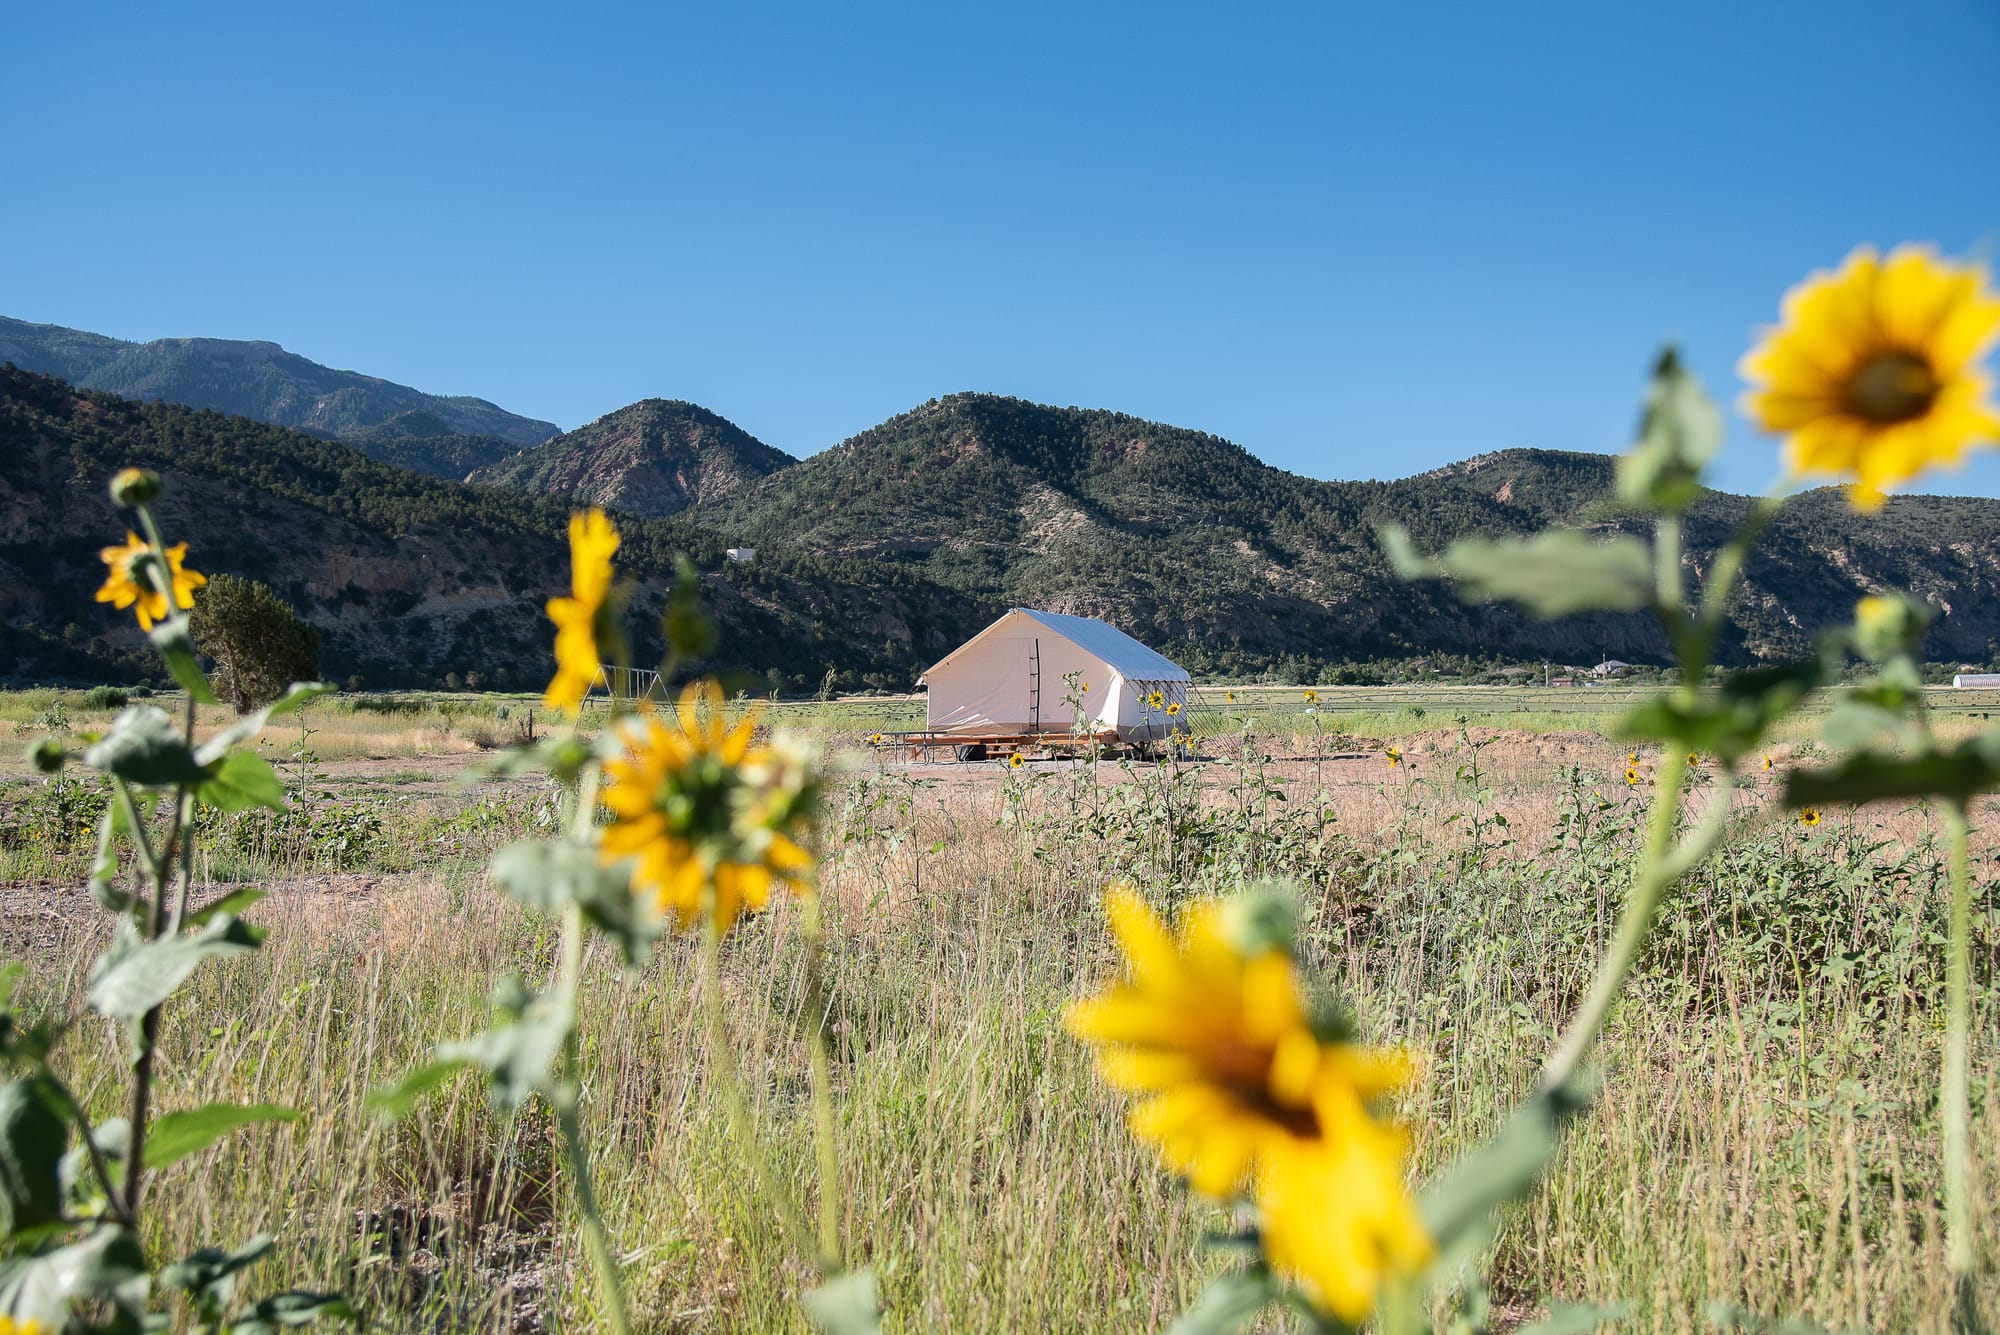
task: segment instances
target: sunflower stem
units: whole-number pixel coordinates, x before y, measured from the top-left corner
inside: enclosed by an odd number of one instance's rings
[[[704,889],[702,968],[704,999],[712,1068],[730,1130],[749,1169],[756,1193],[776,1207],[781,1225],[801,1251],[818,1256],[813,1231],[807,1226],[791,1192],[777,1186],[758,1140],[729,1037],[720,976],[720,938],[715,889],[711,875]]]
[[[1949,842],[1950,927],[1947,966],[1947,1025],[1941,1089],[1947,1270],[1954,1292],[1954,1332],[1980,1330],[1973,1290],[1974,1244],[1970,1206],[1972,1150],[1970,1136],[1969,1085],[1970,980],[1969,975],[1970,897],[1968,812],[1961,801],[1950,801],[1943,806]]]
[[[586,940],[586,928],[581,904],[573,900],[564,905],[557,986],[570,1018],[561,1053],[561,1067],[554,1098],[563,1143],[584,1228],[585,1243],[598,1287],[605,1325],[615,1335],[628,1335],[630,1324],[622,1290],[622,1277],[594,1185],[580,1112],[582,1094],[576,1017]],[[593,833],[600,774],[596,765],[586,765],[578,781],[569,823],[571,839],[587,845]]]
[[[805,1002],[807,1019],[812,1035],[809,1060],[813,1092],[816,1163],[819,1180],[819,1264],[823,1274],[837,1273],[841,1263],[838,1218],[840,1203],[839,1169],[835,1141],[835,1119],[830,1078],[829,1001],[824,979],[824,957],[820,903],[816,890],[805,895],[800,922],[805,946]]]

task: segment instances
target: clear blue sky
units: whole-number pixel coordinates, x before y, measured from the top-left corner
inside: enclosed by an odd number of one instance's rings
[[[931,396],[969,388],[1121,410],[1227,435],[1278,466],[1321,477],[1399,476],[1495,447],[1617,449],[1628,437],[1643,373],[1661,338],[1679,338],[1714,393],[1734,400],[1736,358],[1788,285],[1862,241],[1930,240],[1962,254],[2000,239],[2000,5],[1991,0],[1858,4],[1837,0],[1220,6],[530,5],[62,4],[12,6],[0,46],[0,313],[136,338],[191,334],[271,339],[313,359],[575,426],[641,396],[688,397],[793,453],[809,454]],[[1776,472],[1771,447],[1738,426],[1721,481],[1761,489]],[[1959,478],[1961,488],[2000,495],[2000,457]]]

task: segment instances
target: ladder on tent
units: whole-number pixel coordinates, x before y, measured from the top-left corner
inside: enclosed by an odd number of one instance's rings
[[[1039,638],[1035,637],[1033,644],[1030,667],[1030,698],[1031,730],[1039,732],[1040,722],[1040,671]]]

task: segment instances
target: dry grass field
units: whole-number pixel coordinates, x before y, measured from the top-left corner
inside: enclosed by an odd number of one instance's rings
[[[1425,1173],[1484,1135],[1524,1092],[1591,974],[1628,882],[1650,756],[1629,785],[1626,752],[1585,715],[1480,710],[1478,699],[1300,712],[1287,693],[1236,713],[1207,700],[1195,757],[1166,765],[907,766],[870,751],[867,734],[913,720],[909,701],[778,706],[775,720],[812,729],[845,764],[820,830],[834,1028],[842,1237],[880,1277],[892,1330],[1159,1330],[1226,1260],[1197,1245],[1214,1212],[1190,1201],[1126,1135],[1119,1107],[1060,1024],[1063,1005],[1117,966],[1097,903],[1107,882],[1128,877],[1172,904],[1270,877],[1301,887],[1309,962],[1353,1003],[1368,1034],[1412,1045],[1422,1073],[1403,1110]],[[500,1120],[467,1075],[393,1125],[368,1115],[368,1092],[484,1020],[489,979],[552,969],[555,934],[485,882],[487,857],[554,820],[556,795],[545,779],[476,780],[476,762],[526,733],[529,699],[325,701],[263,743],[294,798],[290,813],[212,817],[197,874],[202,891],[247,882],[272,891],[249,915],[271,933],[264,951],[204,969],[170,1006],[162,1036],[160,1106],[269,1101],[305,1110],[303,1122],[240,1134],[162,1176],[147,1224],[156,1251],[275,1231],[267,1283],[346,1288],[383,1330],[556,1330],[583,1324],[590,1285],[547,1112]],[[1508,1215],[1489,1265],[1503,1327],[1558,1299],[1630,1300],[1626,1330],[1703,1331],[1711,1299],[1845,1329],[1929,1330],[1945,1322],[1936,1080],[1941,1036],[1943,886],[1938,827],[1926,809],[1876,807],[1806,828],[1774,807],[1771,784],[1812,743],[1801,725],[1774,747],[1772,774],[1738,796],[1736,832],[1673,895],[1597,1055],[1607,1082],[1534,1195]],[[796,1295],[811,1279],[708,1091],[693,946],[672,940],[637,973],[592,945],[582,1037],[597,1176],[643,1330],[800,1330]],[[76,1009],[105,921],[83,892],[93,781],[32,777],[17,756],[36,736],[99,727],[111,712],[49,691],[0,698],[0,943],[28,968],[21,996],[51,1012]],[[730,1022],[774,1175],[813,1192],[800,951],[783,903],[724,943]],[[1973,1102],[1979,1256],[1989,1276],[2000,1261],[2000,1015],[1992,842],[1977,843]],[[113,1113],[122,1056],[107,1025],[87,1019],[61,1059],[94,1114]]]

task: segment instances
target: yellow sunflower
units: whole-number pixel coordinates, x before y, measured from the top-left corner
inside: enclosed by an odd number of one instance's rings
[[[879,747],[883,744],[884,740],[883,734],[877,732],[872,734],[869,740],[872,746]]]
[[[1168,703],[1165,713],[1169,716],[1178,716],[1182,711],[1182,705],[1178,702]]]
[[[1164,696],[1156,690],[1149,693],[1144,701],[1149,709],[1160,709],[1164,704]]]
[[[1025,757],[1021,752],[1017,751],[1010,755],[1007,762],[1010,768],[1017,769],[1022,768],[1025,763]]]
[[[0,1335],[42,1335],[47,1329],[41,1321],[32,1317],[19,1319],[9,1316],[0,1315]]]
[[[1317,704],[1319,700],[1319,696],[1316,690],[1308,689],[1303,692],[1303,699],[1306,704]]]
[[[547,614],[557,627],[554,649],[558,670],[544,694],[546,707],[576,712],[601,671],[603,655],[599,647],[601,629],[613,580],[612,557],[620,545],[620,534],[602,510],[594,508],[571,515],[569,533],[572,561],[572,596],[552,598],[547,604]]]
[[[167,620],[171,613],[168,593],[161,590],[162,582],[170,589],[172,606],[185,610],[193,607],[193,590],[208,583],[204,574],[182,568],[187,546],[184,542],[165,549],[167,569],[163,580],[151,545],[129,531],[126,544],[101,548],[100,556],[109,569],[105,584],[95,593],[95,601],[111,604],[117,609],[133,608],[142,630],[150,631],[155,623]]]
[[[1761,769],[1765,772],[1771,771],[1773,767],[1773,762],[1769,754],[1763,754],[1761,762]]]
[[[1699,766],[1700,758],[1698,752],[1690,751],[1686,756],[1686,763],[1689,768],[1695,768]]]
[[[1286,1138],[1341,1134],[1350,1129],[1356,1110],[1405,1086],[1411,1075],[1410,1061],[1402,1052],[1320,1041],[1309,1022],[1291,956],[1275,946],[1247,954],[1231,940],[1223,902],[1209,901],[1187,911],[1177,940],[1135,891],[1123,887],[1108,895],[1106,909],[1127,961],[1129,978],[1071,1006],[1065,1020],[1072,1033],[1097,1047],[1099,1072],[1111,1085],[1142,1098],[1128,1114],[1133,1132],[1200,1193],[1221,1199],[1243,1187],[1259,1160]]]
[[[1385,754],[1389,767],[1394,768],[1401,766],[1404,754],[1397,747],[1389,747]]]
[[[1640,758],[1638,752],[1628,752],[1626,759],[1628,766],[1636,766],[1639,762]]]
[[[1382,1283],[1390,1274],[1413,1275],[1424,1270],[1435,1250],[1405,1187],[1403,1173],[1408,1138],[1400,1129],[1375,1122],[1357,1105],[1340,1135],[1311,1140],[1279,1138],[1268,1153],[1256,1192],[1264,1254],[1274,1269],[1293,1280],[1312,1303],[1352,1326],[1360,1326],[1372,1309]]]
[[[1765,429],[1784,435],[1787,467],[1797,474],[1848,479],[1850,499],[1858,510],[1878,509],[1888,487],[1909,480],[1933,464],[1958,464],[1969,444],[2000,438],[2000,416],[1990,398],[1992,380],[1978,365],[2000,333],[2000,296],[1987,289],[1984,270],[1941,260],[1926,248],[1906,245],[1881,258],[1871,246],[1853,250],[1838,273],[1817,272],[1785,295],[1782,324],[1770,330],[1739,366],[1750,387],[1742,408]]]
[[[1821,821],[1821,813],[1817,808],[1807,807],[1800,810],[1799,817],[1800,823],[1807,828],[1815,828]]]
[[[1625,780],[1629,787],[1636,787],[1640,782],[1641,776],[1638,770],[1633,767],[1628,767],[1625,772]]]
[[[1236,699],[1236,695],[1234,691],[1225,691],[1225,698],[1227,703],[1235,703]]]
[[[722,692],[712,681],[686,686],[671,725],[649,709],[621,727],[622,753],[606,762],[603,802],[615,818],[602,837],[600,860],[608,865],[630,859],[635,890],[650,894],[663,912],[672,911],[681,930],[694,925],[712,898],[717,934],[726,933],[743,911],[763,909],[775,884],[803,892],[810,884],[813,861],[801,844],[808,834],[817,785],[806,756],[788,741],[753,748],[756,717],[748,714],[732,729],[725,724]]]

